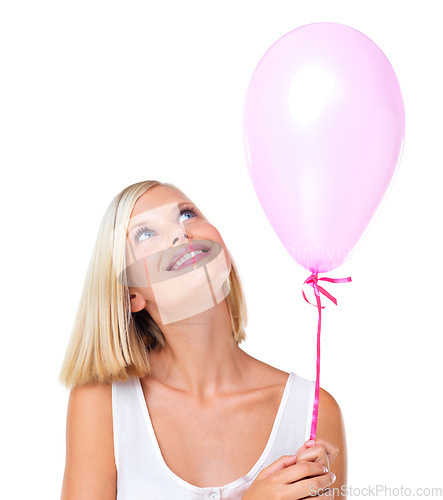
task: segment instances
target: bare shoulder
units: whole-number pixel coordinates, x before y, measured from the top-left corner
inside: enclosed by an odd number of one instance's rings
[[[289,373],[275,367],[253,357],[248,354],[244,353],[247,357],[246,362],[251,379],[259,386],[265,387],[270,386],[277,386],[284,387],[288,379]]]
[[[318,433],[321,429],[325,434],[337,436],[344,432],[344,425],[342,411],[337,401],[331,394],[321,387],[319,389],[318,429]]]
[[[341,409],[335,398],[331,394],[321,387],[319,389],[319,397],[318,416],[316,438],[322,438],[334,444],[338,449],[338,454],[330,469],[337,477],[336,482],[332,485],[340,490],[341,486],[347,483],[347,450],[345,429],[343,417]],[[343,496],[338,495],[337,498],[343,498]]]
[[[116,480],[117,476],[114,457],[112,409],[112,384],[92,384],[74,388],[70,393],[67,412],[66,429],[66,459],[61,500],[75,500],[81,498],[87,498],[91,500],[116,500]]]
[[[276,394],[279,398],[288,381],[289,373],[279,369],[247,354],[247,368],[251,382],[251,385],[261,388],[268,388],[272,387],[276,389]]]

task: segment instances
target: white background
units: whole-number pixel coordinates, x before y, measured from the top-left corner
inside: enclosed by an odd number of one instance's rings
[[[282,35],[303,24],[325,21],[347,24],[371,38],[389,58],[402,88],[406,114],[406,139],[400,169],[371,226],[348,261],[327,277],[352,277],[352,283],[324,285],[338,299],[338,307],[326,299],[323,314],[321,384],[340,404],[346,424],[349,461],[348,483],[356,489],[380,483],[392,488],[441,486],[441,406],[442,298],[441,285],[442,147],[443,32],[438,1],[236,1],[100,2],[92,0],[23,2],[3,1],[0,12],[0,97],[2,257],[2,320],[1,401],[2,499],[59,499],[64,468],[67,392],[57,381],[101,217],[113,197],[127,185],[149,178],[174,183],[192,198],[219,230],[240,269],[249,309],[248,340],[240,346],[248,353],[283,370],[314,379],[317,310],[302,299],[302,282],[311,274],[294,262],[281,244],[261,208],[248,175],[242,147],[241,130],[242,105],[251,73],[266,50]],[[309,300],[314,301],[312,288],[305,286]]]

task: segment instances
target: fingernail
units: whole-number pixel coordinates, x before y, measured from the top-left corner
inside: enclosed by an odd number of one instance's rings
[[[332,482],[335,482],[336,478],[336,477],[334,473],[330,473],[332,474]]]
[[[304,443],[309,446],[310,445],[312,445],[316,442],[312,439],[309,440]]]
[[[329,472],[327,467],[325,465],[324,467],[324,472],[327,473]]]

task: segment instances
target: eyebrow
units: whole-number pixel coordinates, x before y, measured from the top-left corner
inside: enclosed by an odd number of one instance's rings
[[[151,225],[151,222],[147,219],[143,219],[138,222],[131,225],[130,225],[128,229],[128,233],[130,233],[134,229],[143,225]],[[188,205],[192,205],[192,203],[190,202],[184,201],[177,204],[180,211],[183,206]],[[175,211],[175,207],[173,207],[173,212],[170,213],[176,212]]]

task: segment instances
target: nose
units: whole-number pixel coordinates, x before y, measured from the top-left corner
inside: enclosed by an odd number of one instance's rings
[[[174,238],[172,245],[175,245],[178,240],[179,242],[179,238],[178,236]],[[183,237],[188,239],[191,237],[185,233],[183,233]]]

